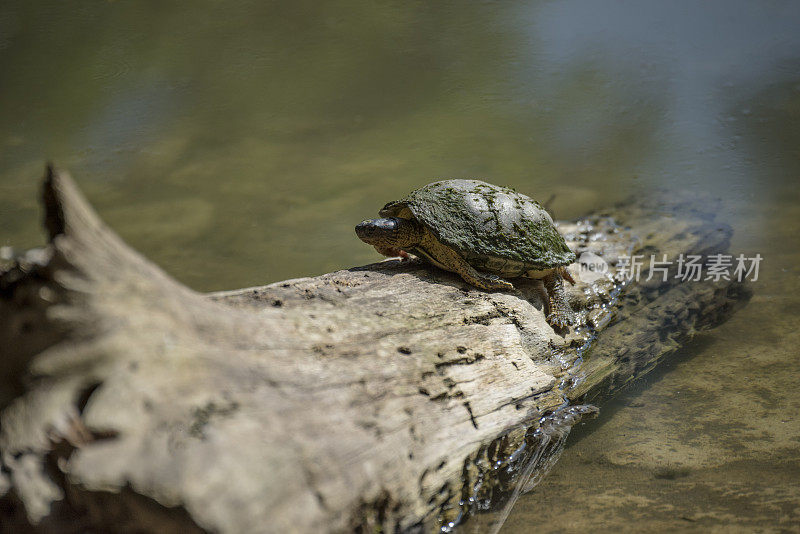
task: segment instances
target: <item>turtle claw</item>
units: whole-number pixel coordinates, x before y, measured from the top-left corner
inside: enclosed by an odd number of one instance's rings
[[[514,288],[513,284],[496,275],[490,274],[486,276],[486,284],[488,289],[497,290],[513,290]]]
[[[574,324],[574,318],[566,314],[557,312],[554,312],[547,315],[546,320],[552,327],[561,329],[566,328]]]

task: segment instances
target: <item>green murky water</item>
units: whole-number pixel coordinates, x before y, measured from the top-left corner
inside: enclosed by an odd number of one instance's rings
[[[553,210],[564,219],[655,188],[711,193],[724,199],[719,217],[736,228],[731,252],[764,256],[754,300],[732,320],[685,349],[683,358],[603,409],[601,417],[573,436],[559,464],[535,491],[519,499],[502,532],[591,530],[800,530],[800,333],[800,3],[772,1],[678,2],[361,2],[193,2],[191,7],[167,2],[28,2],[8,0],[0,5],[0,246],[30,247],[42,243],[36,192],[46,158],[70,170],[97,209],[122,237],[181,281],[199,290],[234,288],[319,273],[376,260],[375,253],[356,239],[351,227],[386,202],[437,177],[477,177],[517,188],[543,201],[554,195]]]

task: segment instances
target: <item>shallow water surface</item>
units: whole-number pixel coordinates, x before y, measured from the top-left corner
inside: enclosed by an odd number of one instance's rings
[[[0,244],[26,248],[42,243],[36,192],[47,158],[70,170],[101,215],[124,239],[193,289],[210,290],[257,285],[367,263],[379,257],[355,238],[352,226],[407,190],[441,177],[475,177],[510,186],[551,204],[558,218],[570,218],[655,189],[713,195],[722,199],[717,217],[735,227],[731,252],[764,257],[752,302],[724,326],[698,337],[675,361],[602,409],[600,418],[573,433],[561,461],[539,487],[519,500],[502,532],[598,530],[800,530],[800,375],[799,371],[800,261],[800,3],[779,1],[641,2],[570,0],[555,2],[273,2],[196,0],[190,10],[170,3],[6,0],[0,9]]]

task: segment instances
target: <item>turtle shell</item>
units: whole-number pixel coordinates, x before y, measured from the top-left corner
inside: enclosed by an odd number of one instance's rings
[[[454,179],[434,182],[412,192],[403,199],[389,203],[379,212],[382,217],[413,217],[431,231],[441,243],[455,250],[472,265],[493,272],[523,275],[525,271],[545,270],[572,263],[576,257],[554,225],[551,217],[538,202],[507,187],[501,187],[477,180]]]

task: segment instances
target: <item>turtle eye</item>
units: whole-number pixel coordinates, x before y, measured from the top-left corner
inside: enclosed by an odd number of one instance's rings
[[[383,218],[381,219],[377,219],[372,221],[379,230],[387,233],[396,231],[398,227],[398,220],[395,218]]]
[[[399,221],[395,218],[382,218],[363,221],[356,226],[355,231],[359,238],[367,242],[370,242],[376,239],[382,241],[388,238],[393,238],[399,226]]]

